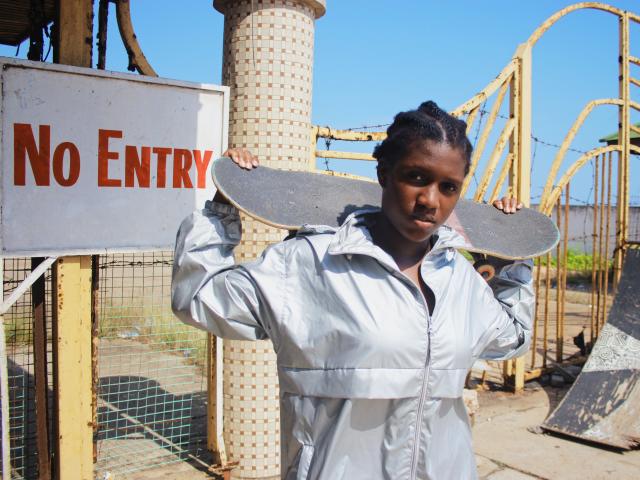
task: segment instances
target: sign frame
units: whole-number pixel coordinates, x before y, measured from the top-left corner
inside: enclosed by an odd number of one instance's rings
[[[198,171],[198,185],[196,185],[195,174],[191,191],[187,192],[181,198],[182,204],[190,201],[190,196],[194,196],[194,201],[191,210],[178,206],[184,210],[183,217],[191,211],[202,206],[204,193],[209,191],[208,198],[212,196],[215,190],[209,172],[211,163],[227,149],[228,143],[229,119],[230,87],[199,83],[155,77],[70,66],[66,65],[44,63],[0,57],[0,256],[5,258],[20,257],[34,257],[84,255],[115,253],[149,252],[153,251],[168,250],[173,247],[167,241],[154,243],[152,239],[141,244],[119,244],[111,242],[103,245],[71,245],[61,247],[57,245],[50,248],[45,245],[34,248],[30,248],[30,242],[25,242],[28,246],[24,248],[16,247],[16,240],[6,242],[8,228],[17,228],[15,223],[10,225],[6,222],[17,222],[16,218],[21,221],[32,222],[28,215],[10,217],[7,213],[6,205],[10,203],[7,199],[11,192],[6,186],[6,181],[12,181],[7,178],[15,168],[16,164],[15,152],[11,158],[4,158],[11,155],[7,152],[15,150],[14,122],[10,116],[11,112],[7,107],[6,97],[15,93],[6,88],[7,76],[15,72],[34,72],[35,76],[44,78],[48,75],[54,74],[68,77],[70,83],[76,81],[80,84],[87,84],[95,83],[96,94],[92,88],[91,94],[100,95],[100,87],[105,85],[104,80],[112,80],[132,86],[132,91],[138,91],[151,92],[157,89],[165,94],[174,90],[177,95],[193,96],[198,99],[211,99],[210,105],[206,105],[209,110],[204,113],[207,126],[212,125],[218,126],[211,136],[219,147],[219,151],[212,149],[213,153],[206,158],[209,163],[201,161],[202,171],[207,167],[205,172]],[[113,116],[121,112],[114,107],[111,111],[111,102],[105,102],[104,110],[96,110],[84,112],[66,111],[57,110],[62,118],[72,118],[74,114],[82,121],[81,113],[94,117],[92,121],[104,115],[104,111]],[[190,112],[183,107],[184,116],[166,121],[174,122],[176,129],[182,128],[179,124],[181,118],[191,124],[200,124],[200,111]],[[165,190],[152,192],[157,197],[161,195],[172,194],[176,197],[183,194],[175,186],[175,171],[173,181],[173,188],[171,188],[171,173],[167,173],[166,185],[162,185]],[[71,176],[70,153],[67,151],[63,153],[65,165],[65,175]],[[30,166],[30,157],[26,158],[26,174],[33,183],[34,179],[33,165]],[[39,136],[38,125],[32,124],[32,133],[35,141],[34,145],[39,145]],[[120,162],[111,162],[122,169],[121,175],[124,179],[124,152],[120,153]],[[118,194],[114,189],[104,189],[112,198]],[[171,227],[164,225],[162,232],[163,237],[168,237],[168,231]],[[49,156],[54,156],[55,141],[52,139]],[[120,189],[123,195],[131,195],[134,189]],[[59,188],[50,172],[50,182],[55,188]],[[199,138],[205,134],[197,129],[193,135]],[[92,161],[97,162],[97,158],[87,154],[88,163]],[[208,114],[210,110],[221,116],[215,118]],[[200,177],[204,177],[205,187],[200,186]],[[178,145],[183,147],[194,148],[196,145]],[[176,222],[173,236],[179,226]],[[70,206],[61,205],[62,210]],[[196,166],[189,163],[191,170]],[[125,139],[121,139],[124,146],[126,138],[125,132]],[[134,108],[137,98],[133,98]],[[92,165],[86,169],[99,167]],[[10,125],[14,130],[7,131]],[[53,159],[49,159],[49,164],[53,163]],[[10,140],[13,145],[6,145]],[[118,105],[117,98],[113,103]],[[83,169],[86,164],[80,163]],[[13,184],[10,188],[18,188]],[[199,117],[194,120],[193,115]],[[146,188],[145,193],[151,191]],[[141,195],[138,192],[132,195]],[[142,158],[142,153],[137,154]],[[86,162],[83,157],[81,162]],[[173,169],[176,164],[174,159]],[[145,90],[139,90],[141,86]],[[42,189],[46,187],[34,187]],[[193,151],[188,149],[187,153]],[[70,237],[74,236],[69,232]],[[46,99],[41,103],[46,103]],[[206,153],[211,153],[207,149]],[[105,128],[109,128],[108,124]]]

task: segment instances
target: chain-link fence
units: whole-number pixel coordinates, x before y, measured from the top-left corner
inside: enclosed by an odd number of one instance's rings
[[[97,278],[95,321],[96,366],[94,376],[96,400],[95,457],[95,478],[125,477],[132,472],[195,458],[210,462],[206,448],[206,333],[180,323],[173,315],[170,306],[171,252],[146,253],[94,256],[94,274]],[[44,340],[36,327],[31,289],[4,315],[9,371],[10,438],[12,478],[21,479],[42,478],[41,470],[51,463],[41,461],[43,450],[47,460],[54,448],[52,429],[55,423],[53,407],[52,290],[51,271],[44,276]],[[6,297],[31,271],[31,259],[4,259],[4,289]],[[35,380],[39,362],[45,362],[47,382],[45,389]],[[44,416],[37,408],[37,387],[46,395],[48,411]],[[47,442],[43,443],[41,426],[44,421]],[[38,347],[47,352],[41,359],[37,353]]]
[[[10,453],[12,478],[37,478],[39,471],[39,449],[46,449],[51,444],[50,429],[37,429],[36,404],[39,411],[44,408],[48,412],[42,418],[51,418],[52,366],[52,349],[50,340],[52,336],[51,307],[51,271],[47,270],[42,279],[34,287],[34,296],[29,289],[4,315],[5,334],[7,346],[8,379],[9,389]],[[31,273],[32,261],[28,258],[4,259],[3,270],[3,287],[6,298]],[[36,390],[35,376],[38,368],[47,385],[38,385],[40,392]],[[35,314],[34,304],[39,311]],[[37,288],[43,289],[37,294]]]

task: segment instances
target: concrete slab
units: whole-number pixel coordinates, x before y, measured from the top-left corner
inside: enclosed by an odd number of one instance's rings
[[[480,455],[476,455],[476,460],[478,472],[478,476],[483,479],[489,477],[492,473],[497,472],[502,469],[501,467],[487,458]]]
[[[186,479],[193,480],[212,480],[212,476],[205,472],[201,471],[186,463],[179,463],[169,466],[152,469],[130,474],[126,476],[126,480],[182,480]]]
[[[486,477],[486,480],[527,480],[538,479],[539,477],[530,476],[511,469],[503,469]]]
[[[588,480],[610,478],[635,480],[639,478],[640,466],[640,451],[620,453],[552,435],[531,433],[528,428],[540,425],[567,389],[542,388],[516,395],[503,392],[484,392],[479,395],[480,407],[473,433],[476,454],[501,467],[499,471],[480,477],[485,479],[504,478],[529,478],[515,475],[529,475],[537,479]],[[509,469],[513,469],[512,477],[502,472]]]

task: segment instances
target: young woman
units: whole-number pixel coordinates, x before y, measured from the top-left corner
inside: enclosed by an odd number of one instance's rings
[[[268,248],[258,261],[234,266],[232,249],[239,243],[241,228],[237,210],[219,196],[184,221],[177,235],[171,302],[179,319],[224,338],[252,340],[270,338],[277,354],[281,407],[282,477],[288,479],[476,479],[476,469],[467,414],[461,397],[466,374],[476,359],[504,359],[523,354],[529,344],[533,300],[530,263],[509,263],[488,285],[456,249],[464,246],[464,240],[444,224],[458,201],[463,181],[468,172],[472,147],[465,135],[466,124],[447,114],[431,101],[412,111],[399,113],[387,131],[388,137],[374,150],[382,193],[381,209],[361,210],[350,215],[339,229],[322,226],[305,226],[292,238]],[[227,152],[243,168],[256,168],[258,160],[243,149]],[[513,199],[503,199],[495,205],[510,214],[520,207]]]

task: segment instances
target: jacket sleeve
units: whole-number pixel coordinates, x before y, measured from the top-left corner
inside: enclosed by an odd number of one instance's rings
[[[268,338],[270,329],[279,307],[275,298],[270,298],[269,291],[278,291],[283,281],[282,250],[279,245],[268,248],[259,260],[242,265],[234,265],[233,250],[241,239],[241,224],[237,210],[232,206],[208,201],[205,208],[190,215],[182,223],[177,234],[172,275],[172,311],[181,321],[205,330],[222,338],[245,340],[255,340]]]
[[[503,360],[519,356],[525,353],[529,346],[531,339],[535,300],[531,277],[533,262],[529,260],[516,262],[505,265],[500,271],[489,283],[489,288],[485,288],[484,301],[486,317],[488,324],[486,329],[480,338],[474,350],[474,357],[490,360]]]

